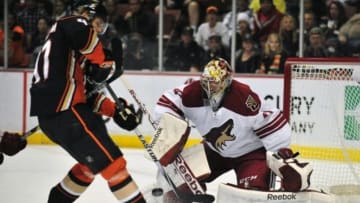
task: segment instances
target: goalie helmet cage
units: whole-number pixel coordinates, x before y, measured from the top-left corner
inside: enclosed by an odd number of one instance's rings
[[[284,114],[288,119],[291,126],[292,137],[291,148],[300,152],[302,159],[313,160],[314,171],[311,177],[311,188],[319,189],[339,195],[360,195],[360,80],[360,58],[289,58],[286,63],[284,77],[284,100],[283,105]]]

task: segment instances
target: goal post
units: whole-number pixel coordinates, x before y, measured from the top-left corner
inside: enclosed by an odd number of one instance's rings
[[[360,58],[289,58],[286,63],[284,77],[284,104],[283,108],[284,114],[288,119],[291,126],[292,138],[292,142],[291,146],[293,150],[299,151],[302,158],[313,160],[314,170],[312,177],[312,186],[334,193],[344,194],[342,190],[354,191],[350,193],[360,195],[360,79]]]

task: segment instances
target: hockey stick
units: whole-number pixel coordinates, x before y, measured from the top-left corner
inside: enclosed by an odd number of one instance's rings
[[[175,184],[166,172],[164,168],[160,163],[158,159],[152,150],[151,146],[146,142],[144,135],[140,132],[138,128],[133,129],[141,142],[153,161],[154,161],[156,165],[157,165],[160,172],[164,177],[178,198],[187,202],[213,202],[215,198],[211,195],[202,193],[203,194],[195,194],[191,195],[185,194],[178,190]],[[120,101],[114,91],[109,84],[106,84],[106,87],[109,93],[114,100],[117,106],[120,110],[124,109],[124,103]],[[160,133],[155,133],[158,134]],[[192,179],[195,180],[197,179]]]

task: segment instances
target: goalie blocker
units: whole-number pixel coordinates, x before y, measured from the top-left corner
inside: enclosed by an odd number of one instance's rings
[[[151,142],[151,146],[154,153],[158,158],[160,163],[165,167],[168,174],[178,189],[185,194],[191,194],[191,191],[196,191],[195,194],[203,194],[203,189],[195,180],[191,180],[192,177],[199,179],[206,177],[210,174],[210,170],[205,153],[204,146],[200,144],[184,149],[183,149],[190,132],[190,128],[187,122],[169,113],[165,113],[160,120],[156,133]],[[181,200],[177,199],[175,195],[171,190],[163,177],[158,175],[158,183],[163,190],[166,192],[163,198],[164,202],[181,202]],[[180,153],[185,160],[176,159]],[[182,170],[186,167],[192,171]],[[187,179],[188,183],[185,183],[183,176]],[[192,173],[192,175],[187,174],[185,173]]]

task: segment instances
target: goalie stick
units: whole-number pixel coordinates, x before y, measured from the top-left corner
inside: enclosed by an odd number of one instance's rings
[[[187,202],[202,202],[209,203],[214,201],[214,197],[211,195],[202,193],[200,194],[193,194],[191,195],[185,194],[178,190],[178,189],[174,183],[166,172],[164,168],[160,163],[158,159],[145,139],[145,138],[138,128],[135,128],[134,130],[137,136],[150,156],[157,166],[160,172],[168,183],[178,198]],[[106,88],[120,110],[125,108],[124,107],[124,103],[120,101],[114,91],[108,83],[106,83]],[[197,180],[194,177],[193,180]],[[144,108],[144,105],[141,106]]]

